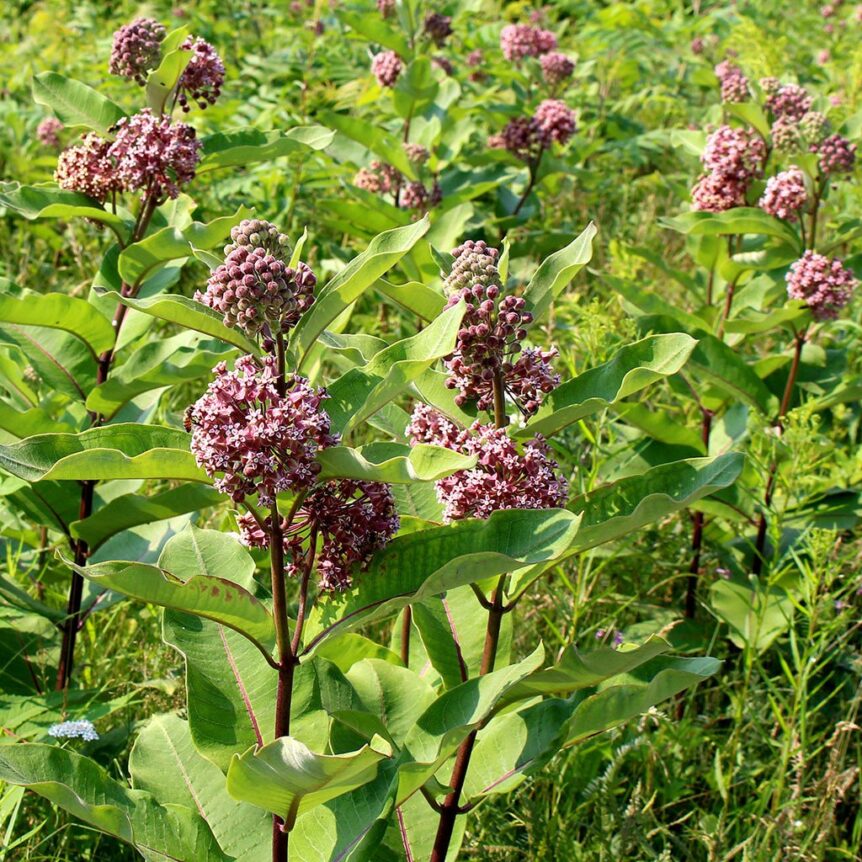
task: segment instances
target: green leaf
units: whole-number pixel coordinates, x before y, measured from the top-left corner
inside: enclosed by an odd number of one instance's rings
[[[185,657],[188,713],[191,733],[198,751],[225,772],[232,756],[273,738],[278,674],[254,645],[240,634],[214,622],[177,611],[166,610],[163,619],[163,636],[165,641]],[[296,707],[308,704],[298,695],[291,715],[296,715]]]
[[[549,309],[553,301],[567,286],[581,269],[590,261],[593,252],[592,242],[597,233],[597,227],[591,222],[584,231],[567,246],[546,258],[539,267],[524,292],[524,297],[536,320],[542,317]]]
[[[548,437],[569,425],[644,388],[660,378],[676,373],[684,366],[697,342],[685,333],[650,336],[620,349],[609,361],[600,366],[588,370],[562,385],[547,396],[541,409],[527,425],[515,432],[515,437],[530,437],[538,433]]]
[[[235,346],[248,353],[257,353],[259,348],[240,331],[224,325],[222,316],[206,306],[187,297],[179,295],[162,295],[139,299],[124,297],[112,290],[103,294],[136,310],[160,319],[218,338],[227,343]]]
[[[128,789],[113,779],[92,760],[58,746],[31,743],[24,745],[0,745],[0,781],[27,787],[100,831],[114,836],[137,847],[151,859],[170,859],[179,862],[199,862],[204,859],[220,862],[230,862],[219,847],[207,825],[198,814],[182,806],[162,805],[147,792]]]
[[[172,489],[154,494],[124,494],[114,499],[85,519],[74,521],[69,525],[72,535],[85,541],[92,551],[113,535],[139,525],[172,518],[178,515],[207,509],[224,500],[224,496],[208,485],[197,483],[187,483]]]
[[[49,479],[95,480],[161,478],[180,479],[208,483],[206,476],[197,466],[188,448],[188,435],[179,430],[128,423],[93,428],[78,434],[42,434],[16,443],[0,446],[0,466],[8,472],[32,482]]]
[[[756,576],[749,576],[749,583],[731,580],[716,580],[709,587],[711,608],[717,617],[728,625],[730,630],[729,639],[740,649],[749,648],[758,654],[763,652],[779,637],[789,629],[794,615],[794,599],[779,586],[761,582]]]
[[[163,804],[178,805],[198,812],[208,825],[222,850],[232,859],[250,859],[264,857],[271,846],[272,822],[270,817],[253,806],[237,802],[228,794],[224,775],[217,766],[202,756],[195,747],[186,721],[173,714],[156,715],[148,721],[137,736],[129,758],[129,771],[136,788],[149,792]]]
[[[316,754],[296,739],[281,736],[273,742],[233,757],[227,775],[227,789],[232,797],[242,802],[248,802],[281,817],[287,830],[292,829],[299,815],[343,794],[359,788],[375,778],[379,762],[392,756],[392,747],[380,737],[375,737],[369,744],[354,752],[335,755]]]
[[[363,37],[365,41],[378,44],[396,52],[402,57],[407,57],[410,53],[410,48],[405,36],[392,27],[382,16],[360,12],[350,11],[340,6],[337,11],[338,16],[351,30]]]
[[[445,311],[430,324],[418,333],[395,343],[378,352],[364,367],[351,369],[326,388],[331,399],[325,406],[331,420],[333,431],[346,434],[399,395],[421,374],[432,366],[436,360],[448,355],[454,351],[465,307],[465,302],[461,301]]]
[[[321,121],[331,129],[345,135],[368,149],[387,163],[409,178],[415,178],[415,171],[406,155],[403,144],[398,137],[387,132],[378,124],[357,117],[326,111],[320,117]]]
[[[186,580],[179,579],[175,574],[157,566],[125,561],[110,561],[82,567],[60,555],[65,564],[101,588],[111,589],[137,600],[196,615],[222,624],[244,635],[265,654],[269,655],[275,640],[275,630],[271,614],[264,605],[249,592],[227,578],[193,575]]]
[[[751,126],[768,142],[771,131],[771,126],[761,106],[753,102],[741,102],[739,103],[725,103],[725,107],[729,114],[742,120]]]
[[[227,580],[253,593],[256,586],[254,579],[255,563],[248,551],[235,537],[217,530],[201,529],[191,524],[185,530],[170,539],[163,549],[159,559],[159,567],[184,580],[199,575]]]
[[[395,443],[377,442],[355,449],[339,446],[321,450],[317,459],[321,466],[320,479],[342,478],[399,484],[421,481],[434,481],[461,470],[472,468],[476,464],[477,456],[467,456],[446,448],[422,444],[415,446]]]
[[[410,282],[403,284],[393,284],[380,278],[374,285],[382,294],[397,303],[405,309],[426,321],[432,321],[443,311],[446,305],[446,299],[438,292],[420,282]]]
[[[695,501],[733,484],[740,474],[744,465],[744,456],[739,453],[728,453],[714,458],[697,458],[659,465],[640,475],[625,478],[576,498],[570,502],[570,508],[581,516],[581,527],[569,553],[576,553],[626,536],[646,525],[657,521],[688,506]],[[514,575],[509,594],[518,594],[549,568],[543,564]]]
[[[0,182],[0,205],[15,211],[28,219],[50,218],[67,219],[78,217],[86,218],[106,224],[116,231],[126,227],[123,218],[107,211],[98,205],[96,201],[82,194],[61,189],[54,183],[46,183],[24,186],[16,182]]]
[[[119,255],[118,270],[123,282],[132,285],[138,285],[158,267],[170,260],[189,257],[199,250],[207,250],[220,244],[229,234],[231,229],[253,213],[247,208],[241,205],[235,214],[218,218],[208,223],[194,222],[182,230],[172,227],[166,227],[125,248]]]
[[[84,341],[96,357],[114,345],[114,330],[110,322],[92,305],[83,299],[56,293],[41,294],[26,289],[18,296],[0,292],[0,321],[6,323],[60,329],[70,333]]]
[[[111,127],[126,114],[121,108],[109,99],[85,84],[55,72],[42,72],[33,78],[33,93],[34,101],[53,110],[59,120],[69,127],[84,126],[97,132],[103,136],[109,136]]]
[[[195,55],[192,50],[184,50],[178,47],[168,51],[163,40],[162,47],[163,56],[158,68],[149,73],[146,84],[146,93],[148,105],[156,116],[160,116],[166,112],[168,100],[174,92],[183,73]]]
[[[710,657],[671,659],[661,657],[654,660],[645,668],[658,670],[648,682],[638,681],[610,685],[580,703],[567,723],[565,744],[570,745],[643,714],[657,704],[717,673],[723,662]]]
[[[430,223],[427,216],[416,223],[382,233],[372,239],[367,248],[352,260],[320,291],[314,304],[304,315],[292,333],[291,347],[298,360],[297,369],[301,367],[310,350],[324,329],[408,252],[428,230]]]
[[[799,238],[792,229],[784,222],[755,207],[738,207],[727,211],[714,213],[710,212],[694,211],[682,214],[678,216],[659,220],[661,226],[690,236],[710,236],[752,234],[778,237],[799,249]]]
[[[592,687],[616,675],[629,672],[671,649],[671,644],[659,637],[652,637],[641,646],[625,649],[601,648],[582,653],[574,646],[567,648],[558,663],[525,678],[507,694],[507,703],[540,695],[557,695],[570,694],[585,688]]]
[[[309,150],[315,151],[325,149],[331,142],[335,133],[323,126],[298,126],[286,132],[274,131],[267,132],[252,128],[248,128],[205,136],[202,141],[202,156],[196,171],[198,175],[217,169],[235,166],[244,166],[298,153],[307,154]]]
[[[367,571],[358,576],[356,586],[345,592],[318,600],[306,625],[307,653],[332,634],[353,630],[363,623],[390,615],[406,605],[469,583],[538,563],[550,562],[564,555],[574,542],[580,519],[565,510],[510,510],[496,512],[487,520],[463,520],[445,527],[437,527],[397,537],[375,556]]]

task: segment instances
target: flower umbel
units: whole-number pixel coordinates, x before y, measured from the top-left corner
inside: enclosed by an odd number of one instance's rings
[[[792,264],[786,278],[788,296],[792,299],[804,300],[816,319],[820,320],[835,319],[839,312],[849,301],[857,283],[855,276],[837,259],[832,259],[807,249],[802,257]]]
[[[768,214],[792,221],[796,221],[796,212],[805,205],[807,197],[803,171],[793,164],[789,169],[769,178],[763,194],[758,205]]]
[[[214,105],[220,94],[225,79],[225,67],[214,47],[203,39],[188,37],[181,46],[183,50],[192,51],[194,55],[180,78],[177,100],[184,112],[188,112],[191,108],[190,101],[196,103],[200,109],[204,109],[209,105]]]
[[[223,361],[214,368],[215,379],[191,410],[192,435],[191,448],[198,464],[212,477],[223,473],[214,482],[215,487],[238,502],[257,492],[262,505],[271,506],[278,492],[310,488],[314,483],[320,468],[315,459],[319,450],[336,444],[339,437],[330,433],[330,419],[321,406],[326,391],[312,388],[304,378],[294,376],[286,379],[285,394],[280,396],[277,386],[277,359],[269,354],[259,362],[252,356],[240,356],[231,372]]]
[[[51,725],[48,729],[48,735],[58,739],[63,738],[77,738],[87,741],[94,741],[99,739],[99,735],[91,721],[84,719],[79,720],[65,721]]]
[[[129,24],[123,26],[114,33],[112,49],[109,64],[110,73],[129,79],[133,79],[141,86],[145,86],[147,73],[160,65],[161,43],[166,33],[165,27],[156,20],[149,18],[139,18]]]

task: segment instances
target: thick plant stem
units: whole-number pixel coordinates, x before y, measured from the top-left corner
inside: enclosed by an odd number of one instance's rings
[[[400,648],[401,660],[405,667],[409,667],[410,641],[412,622],[412,609],[409,605],[405,607],[402,618],[401,641]]]
[[[534,161],[529,164],[529,179],[524,191],[518,201],[512,213],[513,217],[518,215],[520,211],[534,187],[538,178],[538,171],[545,148],[541,148],[538,153]]]
[[[74,654],[77,634],[82,624],[81,605],[83,593],[83,576],[73,571],[67,601],[67,613],[62,628],[62,639],[55,688],[60,692],[68,687],[74,663]],[[146,197],[130,237],[130,244],[139,241],[145,234],[157,204],[156,198],[151,192]],[[92,515],[95,482],[82,482],[82,489],[79,510],[79,521]],[[97,385],[105,383],[109,375],[114,356],[114,349],[110,348],[98,357],[96,381]],[[89,555],[88,544],[79,538],[75,546],[75,565],[85,566]],[[118,303],[112,322],[115,338],[118,338],[127,310],[123,303]],[[139,285],[124,284],[120,287],[123,297],[132,297],[137,291]],[[104,418],[97,414],[91,414],[91,427],[101,425]]]
[[[457,753],[450,783],[452,789],[443,802],[438,828],[431,856],[429,862],[445,862],[451,841],[457,816],[461,813],[459,803],[477,734],[473,730],[460,746]],[[504,595],[508,574],[500,577],[493,595],[489,612],[480,671],[480,675],[486,675],[494,670],[502,620],[506,611],[504,607]]]
[[[752,574],[759,575],[763,570],[767,528],[766,513],[771,505],[776,485],[778,464],[776,459],[770,464],[763,504],[759,518],[755,543],[755,550],[752,565]],[[782,421],[789,409],[800,364],[801,354],[806,338],[806,332],[803,328],[796,334],[794,354],[775,425],[781,430]]]
[[[445,862],[451,842],[457,817],[461,813],[460,800],[478,730],[474,730],[467,737],[457,751],[450,784],[452,788],[443,803],[430,862]],[[488,614],[484,644],[479,674],[483,676],[494,670],[499,642],[502,619],[507,610],[504,601],[508,575],[503,573],[499,578],[487,608]],[[494,410],[495,424],[498,429],[509,423],[505,407],[505,396],[502,373],[498,367],[493,378]]]
[[[696,613],[696,596],[703,539],[704,512],[698,511],[693,514],[692,555],[687,583],[685,606],[685,617],[692,620]],[[702,408],[703,416],[701,428],[701,438],[708,455],[709,443],[713,414],[709,409]]]

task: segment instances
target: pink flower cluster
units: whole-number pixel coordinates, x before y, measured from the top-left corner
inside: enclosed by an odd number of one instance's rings
[[[285,395],[279,394],[277,363],[275,356],[268,355],[259,361],[251,356],[240,356],[231,372],[223,361],[214,368],[215,379],[190,410],[192,430],[191,450],[198,464],[211,477],[221,474],[214,482],[216,488],[238,503],[257,492],[261,505],[272,507],[277,494],[283,491],[310,488],[315,482],[320,468],[315,459],[319,450],[337,444],[338,436],[330,434],[330,419],[321,407],[326,392],[312,388],[303,377],[294,376],[285,380]]]
[[[542,397],[559,385],[560,379],[548,363],[557,355],[555,351],[525,350],[515,362],[512,358],[522,352],[521,343],[526,336],[526,327],[533,321],[523,298],[504,294],[496,266],[497,252],[482,243],[469,242],[454,250],[455,264],[444,284],[450,292],[447,308],[464,299],[466,309],[458,335],[455,352],[443,361],[450,375],[446,382],[447,388],[460,390],[454,401],[460,406],[472,400],[480,410],[494,410],[494,379],[498,377],[504,391],[526,415],[531,415],[538,410]]]
[[[791,165],[788,170],[779,173],[768,179],[764,192],[759,201],[760,208],[770,215],[791,221],[795,221],[797,212],[805,205],[807,197],[803,171],[795,165]]]
[[[217,101],[224,83],[225,69],[223,62],[213,46],[204,40],[189,36],[180,47],[184,50],[195,53],[182,75],[179,82],[178,102],[184,112],[190,111],[190,100],[196,103],[201,110]]]
[[[314,302],[315,275],[305,263],[299,262],[295,268],[289,266],[262,245],[254,246],[239,245],[228,254],[224,263],[215,269],[209,279],[205,293],[196,292],[194,298],[203,304],[223,314],[225,326],[236,326],[253,337],[263,331],[270,335],[285,331],[297,324],[301,316]]]
[[[500,37],[500,43],[503,54],[507,60],[517,62],[526,57],[537,57],[554,50],[557,46],[556,36],[551,32],[538,27],[525,24],[512,24],[503,28]]]
[[[392,166],[378,160],[373,160],[368,168],[361,168],[354,177],[353,183],[359,188],[374,194],[396,194],[403,181],[403,177],[397,169]]]
[[[129,191],[152,190],[157,199],[176,198],[181,188],[193,179],[200,156],[201,144],[193,127],[183,123],[172,123],[167,116],[157,117],[146,107],[138,114],[120,119],[116,125],[115,141],[110,145],[109,154],[116,163],[117,176],[124,189]]]
[[[284,548],[290,561],[289,572],[298,575],[308,552],[304,547],[321,542],[315,558],[320,590],[339,591],[351,588],[353,570],[366,568],[375,551],[382,549],[401,526],[390,486],[382,483],[341,480],[316,485],[308,494],[296,513],[292,525],[283,518]],[[268,548],[270,538],[251,513],[238,518],[241,540],[249,547]]]
[[[81,193],[103,203],[111,193],[123,190],[109,153],[112,144],[92,132],[84,135],[80,143],[67,148],[60,154],[54,176],[60,188]]]
[[[855,162],[855,154],[857,147],[856,143],[851,143],[839,134],[832,134],[819,143],[810,145],[810,151],[819,154],[819,164],[821,172],[826,175],[852,172]]]
[[[829,127],[828,119],[824,113],[815,111],[810,111],[802,117],[799,124],[799,128],[802,133],[809,142],[820,142],[825,137]]]
[[[418,405],[405,432],[413,444],[424,443],[441,446],[479,457],[476,467],[458,472],[436,482],[437,496],[444,508],[444,520],[450,522],[469,517],[486,519],[495,511],[511,509],[541,509],[561,507],[565,504],[568,492],[566,481],[557,473],[558,465],[550,456],[550,448],[540,435],[528,440],[519,448],[503,429],[476,423],[468,430],[456,433],[453,424],[424,405]],[[437,429],[443,429],[442,436],[436,436]]]
[[[145,85],[148,72],[156,68],[160,63],[161,43],[166,33],[164,26],[154,19],[146,18],[139,18],[129,24],[125,25],[114,33],[112,50],[109,63],[110,72],[125,78],[133,79],[141,86]]]
[[[780,152],[790,152],[799,148],[800,141],[800,128],[798,123],[789,117],[780,117],[772,123],[770,131],[772,142],[775,149]]]
[[[541,57],[540,63],[544,80],[550,87],[556,87],[573,76],[575,68],[575,62],[564,54],[559,52],[550,52]]]
[[[555,99],[546,99],[539,104],[532,118],[517,117],[508,122],[502,132],[488,138],[488,147],[504,149],[523,160],[529,161],[536,157],[541,150],[548,147],[554,142],[565,144],[575,133],[577,126],[574,112],[562,101]]]
[[[747,101],[749,97],[749,83],[747,78],[739,67],[726,60],[716,65],[714,72],[719,80],[721,88],[721,100],[725,103],[734,103]]]
[[[423,27],[425,34],[439,47],[443,46],[448,38],[453,32],[451,25],[451,17],[437,12],[431,12],[426,15]]]
[[[839,312],[849,301],[857,281],[852,272],[843,266],[841,261],[807,250],[802,257],[792,264],[786,278],[788,297],[804,301],[816,319],[821,320],[837,318]]]
[[[65,128],[63,123],[55,117],[47,117],[40,122],[37,127],[36,134],[39,142],[45,146],[55,148],[59,148],[60,145],[59,134]]]
[[[405,153],[410,161],[417,165],[421,165],[427,162],[430,156],[429,150],[423,145],[416,143],[404,143],[404,149]]]
[[[372,60],[371,70],[380,86],[388,88],[394,87],[403,68],[403,63],[397,52],[390,50],[377,53]]]
[[[708,173],[701,176],[692,191],[693,209],[702,211],[718,212],[744,205],[746,191],[750,182],[761,175],[766,155],[765,143],[755,132],[723,125],[708,138],[706,147],[701,159]]]
[[[772,113],[775,118],[785,117],[798,122],[811,108],[813,99],[803,87],[790,83],[782,86],[776,91],[767,97],[766,106]]]

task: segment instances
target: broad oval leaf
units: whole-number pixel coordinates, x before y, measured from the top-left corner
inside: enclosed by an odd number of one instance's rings
[[[42,72],[33,78],[33,100],[50,108],[67,127],[84,126],[97,132],[103,136],[109,136],[111,128],[126,114],[118,105],[92,88],[78,81],[55,72]]]
[[[560,386],[547,396],[540,411],[526,426],[515,432],[515,437],[529,437],[539,433],[547,437],[569,425],[644,388],[658,379],[678,372],[686,363],[698,341],[683,333],[650,336],[620,349],[608,362],[586,371]]]
[[[476,465],[477,456],[468,456],[446,448],[422,444],[416,446],[394,443],[378,442],[354,449],[342,446],[332,447],[321,451],[316,458],[322,467],[320,479],[342,478],[398,484],[404,484],[419,481],[435,481],[460,470],[469,469]]]
[[[210,135],[203,138],[202,156],[196,171],[199,175],[211,170],[234,166],[245,166],[291,154],[324,149],[331,143],[334,133],[323,126],[298,126],[286,132],[274,131],[267,132],[252,128],[243,129]]]

